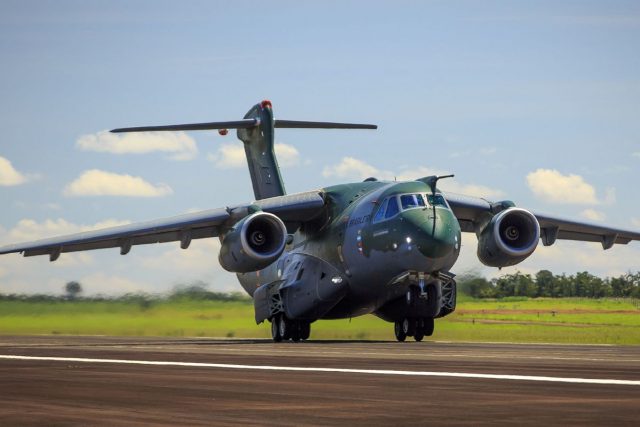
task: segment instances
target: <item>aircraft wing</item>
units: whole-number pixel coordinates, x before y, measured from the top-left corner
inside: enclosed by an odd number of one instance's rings
[[[179,241],[183,250],[188,247],[192,239],[196,239],[219,236],[221,228],[231,226],[250,213],[250,208],[257,207],[263,211],[275,214],[287,224],[297,224],[313,219],[321,213],[325,204],[321,191],[311,191],[259,200],[252,203],[232,207],[213,209],[154,220],[86,232],[0,247],[0,254],[22,253],[26,256],[49,255],[51,261],[55,261],[61,253],[117,247],[123,255],[128,253],[132,246],[137,245]]]
[[[607,226],[600,224],[578,221],[540,213],[532,212],[536,217],[541,227],[541,238],[545,246],[551,245],[558,239],[596,242],[600,242],[605,250],[616,244],[626,244],[633,240],[640,241],[640,232],[636,232]],[[461,225],[462,231],[475,232],[477,223],[484,221],[487,215],[493,215],[500,206],[500,203],[495,204],[484,199],[451,193],[447,193],[445,197]]]

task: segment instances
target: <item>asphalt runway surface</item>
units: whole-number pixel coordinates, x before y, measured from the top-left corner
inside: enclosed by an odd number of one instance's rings
[[[0,337],[0,425],[281,425],[285,426],[316,425],[640,425],[640,347],[498,344],[424,342],[420,343],[319,341],[275,344],[264,340],[175,339],[42,336],[34,337]]]

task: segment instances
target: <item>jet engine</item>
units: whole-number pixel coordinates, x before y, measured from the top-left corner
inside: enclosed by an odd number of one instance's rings
[[[231,272],[242,273],[260,270],[277,260],[284,250],[287,236],[287,231],[283,222],[275,215],[264,212],[257,212],[242,219],[225,235],[222,241],[219,257],[219,262],[224,269]]]
[[[540,236],[540,226],[535,216],[527,210],[516,208],[509,208],[496,214],[478,235],[478,241],[477,256],[483,264],[493,267],[505,267],[520,263],[533,253],[537,246]]]

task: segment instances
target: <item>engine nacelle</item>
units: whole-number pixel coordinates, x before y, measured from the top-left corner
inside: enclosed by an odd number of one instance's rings
[[[477,256],[483,264],[493,267],[505,267],[520,263],[533,253],[537,246],[540,236],[540,226],[535,216],[527,210],[516,208],[508,208],[495,215],[478,236]]]
[[[275,215],[264,212],[257,212],[242,219],[226,234],[222,241],[219,257],[219,262],[224,269],[231,272],[242,273],[260,270],[277,260],[284,251],[287,237],[287,231],[283,222]]]

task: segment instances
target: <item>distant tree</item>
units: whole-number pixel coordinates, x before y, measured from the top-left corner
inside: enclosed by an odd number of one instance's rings
[[[495,291],[493,285],[486,279],[482,277],[476,276],[467,276],[458,280],[458,289],[462,292],[466,294],[475,298],[491,298],[495,296]]]
[[[80,283],[76,281],[69,281],[71,282],[67,282],[65,286],[65,290],[67,294],[68,299],[72,300],[76,298],[78,294],[82,293],[82,287]]]
[[[518,272],[514,275],[516,280],[515,291],[515,296],[537,297],[537,287],[535,283],[530,274],[522,274]]]
[[[572,297],[595,298],[611,297],[630,298],[640,298],[640,272],[633,273],[629,272],[618,277],[613,277],[602,279],[587,272],[580,272],[574,275],[555,275],[547,270],[541,270],[533,277],[528,274],[523,274],[519,272],[504,275],[489,281],[475,273],[462,276],[458,276],[458,291],[477,298],[489,298],[522,297]]]
[[[535,297],[537,292],[537,287],[531,276],[531,275],[518,272],[514,274],[508,274],[501,277],[495,281],[496,289],[496,297],[503,297],[520,296]]]
[[[573,283],[574,279],[572,275],[567,277],[564,273],[560,276],[556,276],[556,281],[557,297],[571,297],[575,296]]]
[[[548,270],[540,270],[536,275],[535,281],[537,288],[537,296],[542,297],[554,297],[558,296],[558,291],[555,285],[555,278],[552,272]]]

